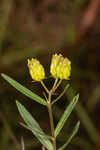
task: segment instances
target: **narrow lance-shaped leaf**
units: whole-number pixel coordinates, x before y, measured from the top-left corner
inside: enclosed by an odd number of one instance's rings
[[[79,94],[75,96],[68,106],[65,110],[62,116],[55,129],[55,136],[59,136],[58,135],[63,127],[66,121],[70,115],[76,104],[78,102]]]
[[[16,102],[17,106],[20,113],[26,124],[28,125],[29,129],[31,129],[32,132],[43,145],[49,150],[53,150],[53,147],[50,141],[47,137],[46,135],[40,127],[39,125],[29,112],[28,112],[24,106],[17,101]]]
[[[22,93],[28,97],[41,104],[46,105],[46,104],[45,100],[36,94],[32,92],[32,91],[21,85],[21,84],[14,80],[10,77],[4,74],[1,74],[1,76],[15,88]]]
[[[32,128],[21,122],[20,125],[21,125],[25,128],[31,131],[34,129]],[[51,140],[53,140],[52,136],[45,135],[45,137],[44,138],[46,137],[47,138]],[[44,134],[41,133],[36,129],[35,128],[34,131],[43,136],[44,136]]]
[[[69,138],[64,145],[59,148],[58,150],[64,150],[71,141],[73,137],[74,137],[78,130],[79,128],[80,122],[79,120],[74,128],[72,133]]]

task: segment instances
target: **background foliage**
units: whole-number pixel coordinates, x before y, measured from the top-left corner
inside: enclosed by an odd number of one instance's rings
[[[99,20],[100,12],[100,4],[99,0],[63,0],[61,1],[53,0],[0,0],[0,11],[0,72],[5,73],[12,77],[19,82],[39,95],[43,97],[43,89],[40,84],[36,82],[32,83],[28,70],[27,65],[27,58],[37,57],[41,62],[47,70],[47,74],[49,74],[49,66],[51,57],[53,53],[61,53],[72,61],[72,74],[70,82],[70,87],[67,91],[60,102],[59,101],[55,107],[54,106],[55,126],[66,106],[72,98],[78,91],[80,94],[80,99],[75,111],[71,116],[68,123],[65,127],[63,132],[59,136],[58,144],[62,144],[63,142],[70,134],[74,124],[77,120],[81,120],[81,124],[80,129],[76,137],[68,147],[69,150],[77,149],[86,150],[99,150],[100,147],[99,142],[100,138],[99,137],[100,124],[99,117],[100,111],[99,106],[100,92],[100,68],[99,70],[100,62],[100,51],[99,53],[100,45],[100,18]],[[25,144],[26,149],[30,150],[33,149],[39,149],[39,143],[33,136],[30,132],[22,128],[19,123],[22,119],[19,114],[15,104],[16,99],[20,100],[33,115],[37,120],[42,128],[47,132],[49,131],[49,123],[48,118],[47,111],[42,108],[34,102],[29,99],[21,94],[13,88],[0,77],[0,146],[0,150],[11,149],[18,149],[21,142],[21,137],[23,136]],[[48,81],[49,82],[45,81],[48,87],[51,87],[53,82],[51,78],[49,78]],[[64,86],[58,88],[57,95],[61,92],[65,85],[63,82]]]

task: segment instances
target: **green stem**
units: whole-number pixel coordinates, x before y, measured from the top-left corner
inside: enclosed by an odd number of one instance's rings
[[[57,88],[58,88],[62,81],[61,78],[58,83],[57,82],[57,86],[56,84],[54,88],[52,88],[52,92],[55,92]]]
[[[48,94],[50,93],[46,86],[45,85],[43,81],[41,81],[41,84],[45,90]]]
[[[53,142],[54,150],[56,150],[56,138],[54,134],[54,124],[52,111],[51,102],[51,93],[49,93],[49,97],[47,103],[49,115],[50,120],[51,132],[53,138]]]
[[[56,78],[53,86],[52,89],[55,89],[56,85],[58,81],[58,78]]]
[[[59,86],[62,80],[59,81],[59,82],[58,82],[58,79],[56,79],[52,88],[50,91],[47,88],[42,80],[41,83],[45,90],[48,93],[48,99],[46,98],[47,101],[48,113],[49,113],[49,118],[50,118],[51,133],[53,138],[53,150],[56,150],[56,138],[54,133],[54,121],[53,121],[52,104],[51,104],[51,97],[52,95],[58,87]],[[58,82],[58,83],[57,83]]]

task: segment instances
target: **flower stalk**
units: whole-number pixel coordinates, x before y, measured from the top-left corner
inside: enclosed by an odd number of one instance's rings
[[[41,81],[41,84],[47,93],[49,94],[50,92],[45,85],[43,81]]]
[[[56,137],[55,137],[54,131],[55,129],[54,129],[54,120],[53,121],[52,104],[51,104],[51,97],[52,97],[52,95],[55,91],[58,86],[58,84],[60,84],[60,82],[58,82],[58,79],[56,79],[52,88],[50,91],[47,88],[42,80],[41,83],[48,95],[48,99],[47,99],[47,108],[48,108],[49,118],[50,119],[50,126],[51,126],[51,134],[53,138],[52,138],[52,141],[53,141],[53,150],[56,150]],[[58,83],[57,82],[58,82]]]

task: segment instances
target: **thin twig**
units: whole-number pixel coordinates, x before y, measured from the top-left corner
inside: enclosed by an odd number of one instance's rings
[[[47,93],[49,94],[50,92],[45,85],[43,81],[41,81],[41,84]]]

